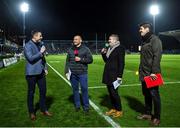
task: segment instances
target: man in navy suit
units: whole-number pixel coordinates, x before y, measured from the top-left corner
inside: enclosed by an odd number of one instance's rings
[[[31,120],[35,120],[36,118],[34,106],[34,96],[35,88],[36,84],[37,84],[39,88],[40,100],[39,102],[41,111],[42,114],[48,116],[52,116],[52,114],[48,112],[45,102],[46,98],[46,79],[45,75],[47,75],[48,74],[46,62],[44,55],[46,49],[42,42],[41,43],[42,37],[42,33],[39,31],[35,30],[31,32],[32,38],[31,40],[27,42],[24,48],[24,53],[26,60],[26,64],[25,73],[28,86],[28,92],[27,99],[28,109]]]

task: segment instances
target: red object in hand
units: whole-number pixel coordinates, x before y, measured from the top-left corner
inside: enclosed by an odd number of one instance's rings
[[[76,48],[74,51],[75,56],[78,56],[78,50]]]
[[[80,61],[80,58],[76,56],[75,59],[76,62]]]
[[[158,77],[156,78],[158,79],[154,80],[150,77],[152,76],[148,76],[144,77],[144,78],[147,88],[150,88],[163,85],[164,83],[163,79],[160,73],[155,75]]]

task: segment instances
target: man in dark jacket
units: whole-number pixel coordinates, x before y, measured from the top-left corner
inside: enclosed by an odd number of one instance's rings
[[[42,38],[42,34],[40,31],[34,30],[33,30],[31,34],[32,34],[32,39],[26,43],[25,47],[24,48],[24,53],[26,60],[26,67],[25,71],[26,78],[28,85],[28,93],[27,97],[28,103],[28,109],[30,116],[31,120],[35,120],[36,118],[35,114],[34,103],[33,104],[34,98],[35,88],[36,84],[38,84],[40,97],[40,108],[43,115],[52,116],[52,114],[47,111],[47,108],[45,103],[46,95],[46,79],[45,75],[47,75],[48,74],[46,62],[44,55],[45,51],[45,46],[42,46],[41,43]]]
[[[88,64],[92,63],[93,61],[92,55],[90,51],[86,46],[82,44],[82,37],[78,35],[76,35],[75,37],[74,35],[73,45],[74,46],[70,48],[67,54],[66,65],[65,70],[65,74],[71,74],[70,79],[71,84],[72,86],[74,98],[75,110],[78,111],[80,110],[80,101],[79,86],[79,82],[81,86],[82,95],[83,107],[84,112],[89,112],[89,106],[88,89],[88,75],[87,77]]]
[[[125,48],[120,44],[118,35],[114,34],[112,34],[109,38],[109,46],[111,47],[107,48],[109,49],[103,48],[101,52],[102,53],[102,57],[105,63],[104,71],[103,76],[103,80],[102,82],[107,85],[108,93],[109,91],[110,98],[113,108],[106,112],[106,115],[111,115],[114,117],[121,117],[123,113],[122,112],[121,100],[119,95],[118,92],[118,88],[115,89],[113,85],[113,82],[117,80],[120,84],[122,81],[122,79],[125,62]]]
[[[139,25],[139,31],[142,38],[142,43],[140,55],[140,59],[139,74],[140,79],[142,83],[142,89],[145,99],[145,110],[144,114],[141,115],[136,118],[141,119],[146,119],[150,120],[152,119],[152,122],[150,122],[154,125],[158,125],[160,124],[160,120],[161,102],[158,87],[153,87],[148,89],[144,80],[144,77],[147,76],[151,76],[153,80],[156,80],[157,78],[155,74],[160,73],[161,73],[160,64],[162,53],[162,44],[159,38],[152,33],[152,25],[149,23],[143,23]],[[154,116],[152,117],[152,101],[154,105]]]

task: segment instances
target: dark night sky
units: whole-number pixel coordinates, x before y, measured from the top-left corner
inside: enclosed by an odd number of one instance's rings
[[[138,42],[138,29],[137,25],[141,22],[146,21],[152,22],[152,17],[149,13],[149,7],[153,1],[151,0],[87,0],[26,0],[30,5],[30,11],[26,15],[26,25],[27,29],[26,33],[29,34],[32,29],[36,29],[41,30],[44,34],[44,39],[71,39],[74,34],[82,34],[85,39],[95,39],[95,33],[98,33],[100,39],[104,39],[104,34],[116,33],[120,35],[121,40],[128,42]],[[7,29],[11,35],[15,34],[20,35],[22,32],[22,15],[19,9],[19,4],[24,0],[0,0],[0,27]],[[160,7],[160,14],[156,18],[156,32],[162,31],[171,30],[180,28],[180,0],[156,0]]]

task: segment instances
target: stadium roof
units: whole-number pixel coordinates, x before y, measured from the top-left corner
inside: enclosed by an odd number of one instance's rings
[[[175,30],[162,32],[159,32],[159,35],[168,36],[174,37],[176,39],[180,42],[180,28],[179,30]]]

